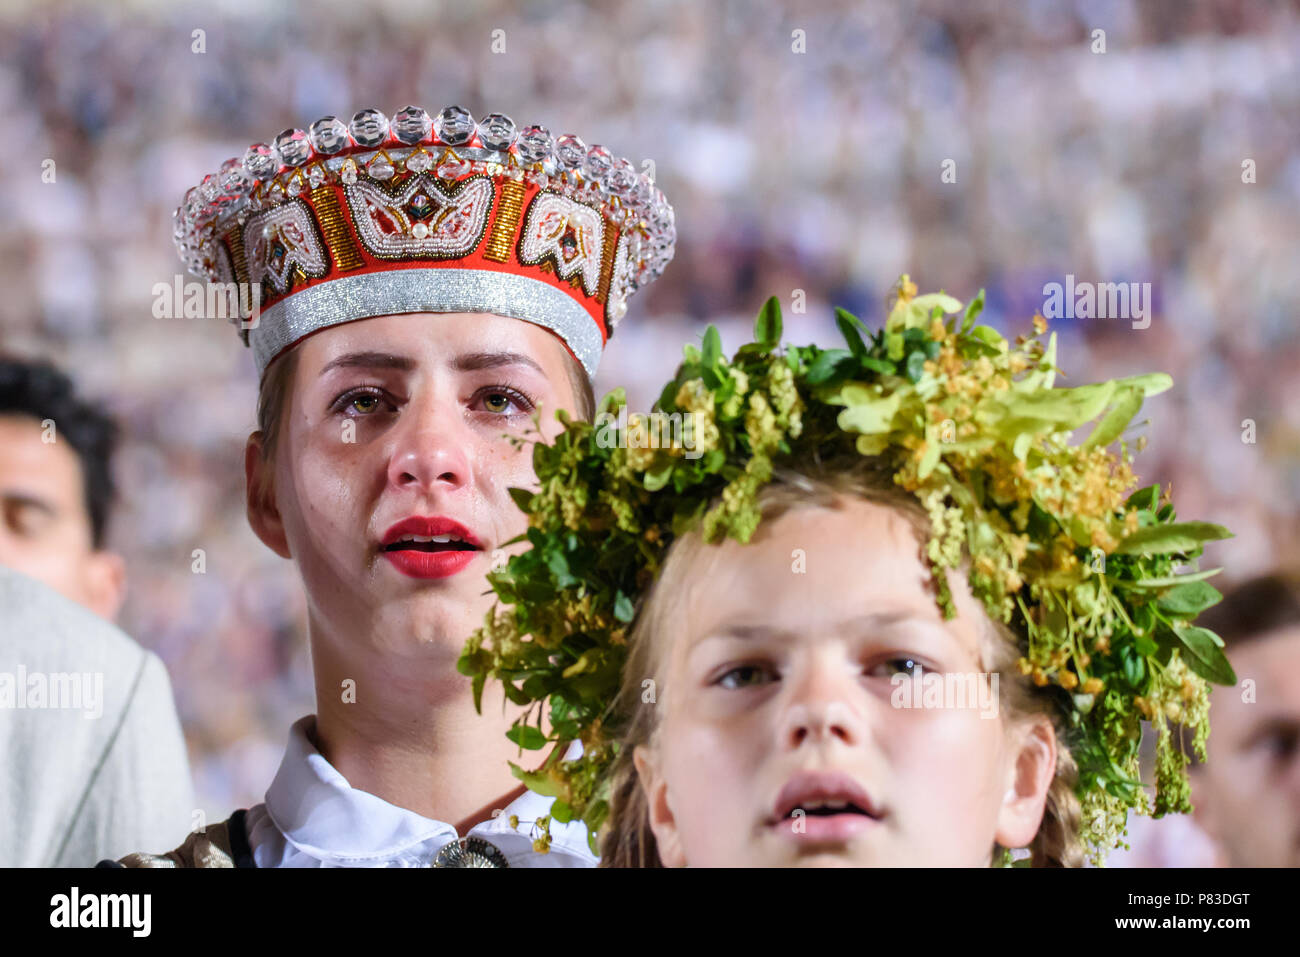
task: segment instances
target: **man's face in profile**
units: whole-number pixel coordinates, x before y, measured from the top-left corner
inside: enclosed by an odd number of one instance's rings
[[[124,595],[124,569],[119,555],[95,549],[80,460],[71,445],[58,435],[57,427],[47,431],[37,419],[24,415],[0,415],[0,563],[38,580],[110,621],[116,616]]]
[[[1274,867],[1300,867],[1300,668],[1300,626],[1278,630],[1227,649],[1239,681],[1235,687],[1217,687],[1212,691],[1210,716],[1212,728],[1207,745],[1208,762],[1195,771],[1192,797],[1198,820],[1219,843],[1229,866]],[[1253,694],[1243,684],[1253,680]]]

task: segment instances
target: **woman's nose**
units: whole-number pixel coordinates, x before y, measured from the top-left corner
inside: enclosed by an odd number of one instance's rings
[[[467,425],[459,403],[446,396],[428,395],[409,402],[396,430],[396,443],[390,459],[388,476],[390,484],[403,488],[414,486],[423,491],[450,490],[471,484],[473,477],[474,435]]]

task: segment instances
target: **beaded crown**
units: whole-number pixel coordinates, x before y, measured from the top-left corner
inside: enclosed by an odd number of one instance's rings
[[[411,105],[390,118],[377,109],[362,109],[347,122],[328,115],[306,129],[286,128],[270,143],[256,143],[189,190],[174,214],[174,237],[180,257],[192,273],[212,283],[244,284],[257,295],[259,315],[236,319],[261,373],[285,349],[320,328],[361,318],[413,312],[489,312],[526,320],[553,330],[592,376],[609,335],[626,312],[630,295],[658,277],[673,256],[676,236],[674,211],[648,174],[599,145],[588,146],[575,134],[554,137],[540,125],[519,130],[509,117],[495,112],[478,121],[462,107],[449,106],[435,116]]]

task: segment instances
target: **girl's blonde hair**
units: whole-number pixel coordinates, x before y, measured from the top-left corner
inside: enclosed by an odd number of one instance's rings
[[[649,821],[649,810],[633,759],[636,747],[652,743],[660,708],[641,703],[642,690],[647,679],[659,681],[662,696],[662,672],[670,637],[678,632],[676,614],[693,566],[706,545],[697,531],[674,540],[658,579],[648,594],[629,638],[630,650],[611,720],[621,748],[612,768],[609,813],[600,837],[601,867],[662,867]],[[1079,835],[1081,808],[1075,790],[1079,771],[1066,743],[1063,712],[1050,689],[1039,688],[1017,670],[1021,642],[1009,626],[984,616],[988,669],[1001,675],[999,707],[1014,721],[1041,714],[1050,717],[1057,741],[1057,762],[1040,826],[1029,847],[1031,867],[1077,867],[1083,865],[1085,850]],[[919,550],[930,536],[929,517],[915,496],[895,485],[881,461],[856,455],[850,462],[821,464],[798,470],[778,470],[758,497],[763,524],[797,507],[834,507],[838,496],[852,496],[897,509],[916,530]],[[1004,850],[995,844],[991,850],[995,862]]]

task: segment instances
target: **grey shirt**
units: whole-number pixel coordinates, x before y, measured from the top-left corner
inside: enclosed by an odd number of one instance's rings
[[[38,582],[0,566],[0,866],[93,866],[103,858],[115,859],[133,851],[169,848],[194,825],[195,808],[186,750],[167,674],[161,660],[108,622]]]

